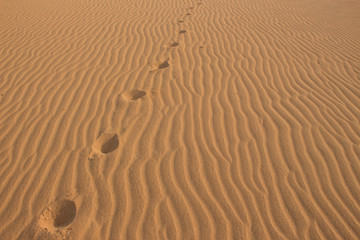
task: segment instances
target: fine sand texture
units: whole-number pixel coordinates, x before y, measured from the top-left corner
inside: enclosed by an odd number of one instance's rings
[[[290,239],[295,240],[312,239],[360,239],[360,1],[353,0],[66,0],[0,0],[0,240],[64,239],[83,240],[129,239],[144,240]]]

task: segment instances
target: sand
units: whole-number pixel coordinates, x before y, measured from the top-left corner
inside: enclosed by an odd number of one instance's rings
[[[360,239],[360,1],[322,0],[184,0],[176,1],[154,0],[115,1],[69,0],[63,1],[45,0],[2,0],[0,6],[0,240],[25,239],[146,239]]]

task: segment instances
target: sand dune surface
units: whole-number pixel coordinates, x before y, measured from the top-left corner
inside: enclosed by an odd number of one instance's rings
[[[117,0],[15,1],[3,0],[0,7],[0,239],[95,239],[356,239],[360,236],[360,1],[320,0],[187,0],[173,1]]]

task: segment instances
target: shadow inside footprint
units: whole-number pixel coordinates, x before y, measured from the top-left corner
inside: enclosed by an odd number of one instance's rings
[[[186,30],[181,30],[180,29],[179,34],[183,34],[187,32]]]
[[[117,149],[119,145],[119,141],[118,136],[117,134],[107,133],[102,132],[96,140],[93,145],[91,151],[89,155],[89,159],[96,159],[101,157],[105,154],[111,153]]]
[[[168,60],[165,60],[165,61],[159,64],[157,68],[159,69],[163,69],[169,67],[169,65]]]
[[[155,63],[157,64],[150,64],[151,68],[150,72],[154,72],[158,70],[166,68],[170,66],[169,63],[169,58],[165,60],[166,61]]]
[[[117,134],[115,135],[108,140],[102,144],[101,148],[101,152],[105,154],[112,152],[119,146],[119,142]]]
[[[174,47],[179,46],[179,42],[173,42],[169,44],[169,47]]]
[[[137,90],[131,90],[131,91],[124,93],[123,97],[128,100],[135,100],[135,101],[139,99],[140,98],[141,98],[146,95],[146,92],[145,91]]]
[[[44,210],[40,216],[39,221],[39,226],[43,228],[51,231],[52,229],[65,227],[71,224],[73,221],[76,215],[76,206],[74,202],[70,200],[60,200],[62,201],[57,201],[52,204]]]

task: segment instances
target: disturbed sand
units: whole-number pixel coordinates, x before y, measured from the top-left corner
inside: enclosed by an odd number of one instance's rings
[[[356,0],[272,0],[184,0],[176,1],[154,0],[115,1],[71,0],[62,1],[46,0],[3,0],[0,7],[0,239],[83,239],[87,240],[116,239],[360,239],[360,2]]]

